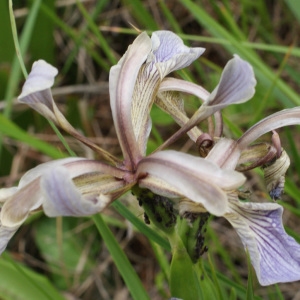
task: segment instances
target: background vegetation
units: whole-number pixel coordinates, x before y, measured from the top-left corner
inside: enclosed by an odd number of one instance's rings
[[[175,75],[200,84],[210,91],[216,86],[223,66],[236,53],[253,65],[258,83],[255,97],[246,104],[229,107],[223,111],[228,136],[237,137],[254,123],[273,112],[286,108],[300,105],[299,89],[300,77],[300,66],[299,30],[300,12],[293,0],[266,1],[164,0],[97,0],[48,0],[22,1],[14,0],[13,5],[22,54],[28,72],[34,60],[45,59],[60,70],[53,93],[57,102],[71,124],[115,155],[120,155],[110,111],[108,89],[108,73],[111,66],[117,62],[138,33],[133,27],[151,32],[159,29],[172,30],[181,36],[188,45],[205,47],[206,51],[196,63]],[[49,219],[40,213],[30,218],[14,237],[0,260],[0,299],[138,299],[124,281],[116,265],[122,264],[122,256],[116,257],[111,251],[115,246],[109,229],[100,235],[93,221],[88,218],[65,218]],[[8,1],[0,1],[0,135],[0,187],[15,185],[27,170],[42,162],[68,155],[57,136],[44,118],[16,101],[24,79],[15,53],[9,16]],[[169,246],[162,237],[143,224],[143,213],[133,198],[129,195],[105,211],[102,215],[117,242],[128,258],[151,299],[168,299],[169,293],[167,282],[170,255]],[[225,299],[300,299],[299,282],[262,288],[255,280],[253,285],[254,295],[247,288],[247,260],[238,237],[224,219],[214,219],[209,223],[206,243],[210,251],[203,258],[204,265],[220,292],[219,297]],[[288,173],[285,194],[280,202],[285,207],[284,222],[287,232],[300,241],[299,219],[300,213],[299,177],[300,171],[300,138],[299,126],[280,130],[283,145],[291,157],[292,163]],[[154,107],[152,113],[154,128],[149,144],[149,152],[177,129],[171,119]],[[247,174],[251,180],[250,188],[253,195],[268,197],[259,171]],[[94,157],[93,152],[69,137],[65,139],[78,156]],[[182,151],[195,152],[195,148],[186,140],[181,140],[174,146]],[[200,104],[192,97],[186,99],[186,110],[192,112]],[[133,280],[133,286],[140,284]]]

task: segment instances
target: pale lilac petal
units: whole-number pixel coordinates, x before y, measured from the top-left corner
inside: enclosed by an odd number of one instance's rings
[[[220,109],[228,105],[233,104],[242,103],[247,101],[252,98],[255,92],[255,88],[256,82],[252,66],[237,55],[226,64],[226,65],[222,73],[220,81],[209,97],[206,103],[207,106],[214,106],[218,105]]]
[[[216,164],[220,167],[224,169],[231,170],[235,170],[237,164],[239,160],[241,153],[238,143],[234,140],[229,139],[225,138],[220,138],[222,139],[218,140],[209,153],[205,159],[211,161]]]
[[[162,82],[159,87],[159,92],[176,91],[191,94],[195,96],[204,101],[207,101],[208,97],[209,97],[210,93],[202,87],[201,86],[194,83],[179,79],[173,78],[165,78]]]
[[[16,187],[11,187],[9,188],[1,188],[0,191],[0,203],[3,203],[11,196],[16,192],[18,188]]]
[[[42,196],[40,192],[39,183],[39,179],[35,179],[28,184],[24,187],[18,190],[12,195],[6,199],[4,203],[0,212],[0,221],[3,226],[12,228],[21,225],[25,221],[28,216],[30,212],[36,209],[41,205],[42,201]]]
[[[160,74],[160,78],[162,79],[171,72],[184,68],[188,66],[200,56],[205,50],[204,48],[192,48],[185,46],[181,38],[177,35],[172,32],[168,31],[154,31],[151,38],[153,45],[153,52],[154,58],[148,58],[148,60],[153,59],[153,62],[158,70]]]
[[[160,149],[164,148],[174,142],[185,133],[198,124],[220,110],[231,104],[236,104],[245,102],[252,98],[255,92],[256,81],[254,75],[253,69],[249,63],[239,58],[236,54],[227,64],[224,69],[221,76],[220,82],[208,98],[193,115],[188,122],[177,131],[171,138],[164,142]],[[196,87],[192,87],[191,93],[196,95],[195,90],[200,96],[202,92],[198,87],[198,92]]]
[[[35,62],[34,61],[32,68],[32,69],[24,85],[23,84],[22,92],[19,97],[19,99],[22,99],[27,96],[34,93],[49,89],[53,86],[55,77],[58,73],[58,70],[54,67],[43,60],[39,60]]]
[[[0,192],[1,202],[4,202],[3,206],[0,213],[0,221],[3,226],[10,227],[14,227],[19,225],[23,223],[26,219],[29,213],[34,210],[41,206],[43,199],[40,189],[39,179],[42,174],[47,170],[53,168],[54,166],[68,164],[68,163],[79,162],[86,159],[78,158],[65,158],[67,159],[62,159],[44,163],[30,170],[23,175],[19,183],[18,187],[16,187],[5,189],[1,189]]]
[[[199,157],[195,157],[187,154],[174,151],[162,151],[151,155],[141,161],[138,166],[137,173],[142,177],[148,174],[161,180],[166,182],[170,186],[174,187],[174,192],[177,193],[178,191],[184,196],[195,202],[200,203],[211,213],[218,216],[224,214],[227,207],[227,197],[223,189],[233,189],[238,187],[245,181],[245,177],[239,172],[222,170],[218,166]],[[163,187],[156,186],[158,189]]]
[[[132,118],[131,114],[133,93],[139,71],[143,63],[146,61],[147,57],[151,50],[151,40],[145,32],[138,36],[117,65],[113,66],[110,71],[109,82],[110,100],[114,123],[122,151],[125,159],[125,163],[131,165],[131,168],[134,168],[134,165],[141,155],[135,136]]]
[[[43,60],[40,60],[33,63],[32,69],[27,78],[22,88],[22,92],[18,98],[19,101],[28,105],[37,111],[45,117],[56,123],[56,117],[53,108],[54,103],[50,89],[54,83],[54,79],[58,72],[57,69]]]
[[[273,203],[243,203],[237,200],[230,199],[228,210],[224,217],[230,222],[237,232],[249,254],[260,284],[264,286],[277,283],[290,282],[300,280],[300,245],[291,237],[286,234],[282,224],[282,217],[283,209],[280,205]]]
[[[150,133],[151,127],[150,110],[154,101],[161,81],[166,75],[175,70],[183,68],[187,66],[201,55],[204,49],[200,48],[190,48],[184,45],[182,40],[174,33],[167,31],[157,31],[152,34],[151,41],[152,47],[150,52],[144,65],[141,66],[137,80],[134,89],[131,112],[134,131],[140,152],[144,155],[146,151],[147,140]]]
[[[294,107],[296,108],[287,109],[280,111],[269,116],[257,123],[245,132],[241,138],[237,141],[241,149],[245,148],[264,134],[271,131],[285,126],[296,125],[300,125],[300,107]]]
[[[99,194],[95,195],[88,195],[88,197],[83,197],[72,181],[69,171],[63,167],[57,167],[47,171],[41,178],[41,187],[44,198],[43,207],[45,214],[52,217],[57,216],[88,216],[99,212],[105,208],[112,198],[108,195]]]
[[[67,158],[65,159],[61,159],[42,164],[27,172],[21,179],[17,189],[6,189],[0,193],[1,197],[1,202],[4,202],[0,214],[0,221],[4,227],[13,227],[22,224],[27,218],[29,213],[41,206],[44,200],[44,196],[41,190],[40,183],[40,178],[50,170],[52,170],[62,165],[68,171],[69,177],[72,178],[96,172],[109,175],[113,177],[122,178],[125,174],[123,171],[97,161],[94,161],[83,158]],[[7,198],[2,198],[6,194]],[[122,182],[119,179],[115,181]]]

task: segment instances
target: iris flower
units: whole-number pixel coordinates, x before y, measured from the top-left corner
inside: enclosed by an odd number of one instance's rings
[[[110,105],[117,136],[123,155],[123,159],[118,159],[82,135],[68,122],[55,103],[50,89],[54,83],[54,79],[57,74],[57,69],[42,60],[35,62],[19,97],[19,101],[28,105],[49,120],[102,156],[103,160],[92,160],[84,158],[67,158],[44,163],[29,171],[22,177],[17,187],[0,189],[0,254],[6,248],[8,241],[31,213],[42,209],[48,217],[65,216],[85,216],[99,213],[114,200],[134,187],[147,188],[160,195],[176,199],[187,198],[196,203],[200,203],[211,213],[218,216],[223,215],[228,208],[227,191],[236,189],[244,183],[245,177],[237,171],[221,169],[217,164],[198,157],[170,150],[162,151],[146,156],[146,147],[151,128],[150,111],[154,101],[171,113],[175,108],[176,114],[185,115],[177,103],[170,106],[169,100],[165,93],[173,89],[165,77],[171,72],[188,66],[203,53],[204,48],[190,48],[184,45],[181,39],[173,33],[166,31],[153,32],[151,39],[146,33],[142,33],[137,37],[117,64],[111,68],[109,78]],[[236,71],[243,75],[238,78],[250,83],[240,87],[249,99],[254,93],[253,73],[244,71],[243,67],[250,68],[247,63],[236,57],[230,62],[211,102],[230,101],[231,94],[224,100],[220,94],[224,85],[229,82]],[[191,85],[184,86],[185,81],[179,81],[176,86],[182,86],[183,91],[190,91]],[[193,89],[206,97],[207,92],[193,84]],[[234,97],[232,102],[241,100]]]
[[[285,231],[282,222],[283,207],[276,203],[267,202],[266,199],[259,203],[240,201],[238,191],[230,191],[228,194],[228,205],[226,211],[223,215],[231,224],[241,239],[244,246],[248,252],[253,266],[260,284],[264,286],[282,282],[290,282],[300,280],[300,245],[291,237]],[[267,117],[256,124],[243,134],[243,136],[236,141],[228,138],[221,138],[214,145],[205,159],[215,163],[223,169],[230,170],[239,169],[239,165],[254,161],[258,162],[260,158],[267,158],[272,151],[273,145],[265,145],[264,143],[252,144],[262,135],[268,132],[284,126],[291,125],[300,124],[300,106],[295,108],[283,110]],[[281,148],[280,155],[277,159],[273,154],[269,168],[273,168],[269,179],[270,191],[270,195],[274,194],[281,195],[283,186],[279,185],[290,163],[290,161],[285,151]],[[190,199],[183,199],[179,205],[179,210],[181,215],[188,213],[203,213],[207,209],[200,204],[193,203]]]

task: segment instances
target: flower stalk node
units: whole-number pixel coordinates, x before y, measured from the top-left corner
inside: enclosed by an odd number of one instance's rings
[[[210,215],[209,213],[198,213],[186,212],[183,214],[183,218],[182,222],[186,223],[183,227],[182,225],[183,230],[181,230],[180,234],[183,240],[186,247],[188,253],[191,259],[194,264],[198,262],[200,258],[204,253],[208,251],[208,246],[204,245],[205,241],[206,226],[209,219]]]
[[[166,233],[169,233],[173,231],[176,224],[177,218],[176,214],[174,210],[172,201],[166,197],[161,196],[153,193],[147,189],[143,189],[135,188],[134,193],[136,196],[140,206],[142,206],[145,211],[144,216],[145,223],[149,225],[152,222],[159,228]]]

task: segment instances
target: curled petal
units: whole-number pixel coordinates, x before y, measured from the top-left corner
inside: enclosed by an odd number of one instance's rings
[[[293,125],[300,125],[300,107],[294,107],[296,108],[287,109],[280,111],[269,116],[257,123],[245,132],[242,137],[238,141],[239,147],[242,149],[246,148],[249,145],[256,140],[261,136],[266,133],[281,127]]]
[[[79,191],[72,180],[69,172],[66,168],[58,166],[58,167],[49,170],[41,177],[41,188],[43,195],[43,208],[46,214],[51,217],[58,216],[82,216],[91,215],[101,211],[110,202],[111,198],[110,196],[95,192],[94,194],[89,193],[85,198]]]
[[[54,67],[43,60],[39,60],[35,62],[34,61],[32,68],[32,69],[24,85],[23,84],[22,92],[19,97],[19,99],[22,99],[34,93],[49,89],[53,86],[55,77],[58,73],[58,70]]]
[[[54,166],[68,164],[68,163],[79,162],[86,159],[74,158],[65,158],[67,159],[62,159],[45,163],[38,166],[25,173],[21,179],[19,183],[18,187],[15,187],[7,189],[0,189],[1,202],[4,202],[3,206],[0,213],[0,221],[4,227],[13,227],[18,226],[23,223],[26,219],[29,213],[34,210],[41,206],[43,199],[40,188],[40,176],[42,176],[46,170],[53,168]]]
[[[229,61],[226,65],[222,73],[220,81],[216,88],[213,91],[205,104],[208,106],[214,106],[218,105],[220,110],[221,109],[228,105],[233,104],[242,103],[247,101],[252,98],[255,92],[255,88],[256,82],[252,66],[248,63],[240,58],[238,55],[234,55],[234,58]]]
[[[23,86],[22,91],[18,98],[20,102],[28,105],[37,111],[41,114],[46,118],[52,121],[57,124],[58,123],[57,116],[55,116],[54,106],[56,106],[53,100],[50,88],[51,88],[54,83],[54,79],[58,72],[57,69],[43,60],[39,60],[33,63],[31,72],[29,73],[28,77]]]
[[[201,158],[192,156],[187,154],[174,151],[162,151],[151,155],[143,160],[139,163],[137,172],[141,175],[148,174],[161,180],[166,182],[169,189],[171,185],[174,189],[174,193],[179,193],[197,203],[201,203],[208,211],[215,215],[221,215],[225,212],[227,205],[227,197],[225,193],[222,189],[233,189],[238,187],[243,183],[245,179],[243,175],[234,171],[226,171],[221,169],[216,165]],[[163,186],[157,186],[157,189],[163,189]]]
[[[224,216],[236,230],[249,254],[260,284],[264,286],[282,282],[290,282],[300,280],[300,245],[291,237],[286,234],[282,224],[282,217],[283,209],[280,205],[273,203],[243,203],[230,197],[228,211]]]
[[[42,164],[27,172],[21,179],[18,188],[1,190],[0,195],[1,196],[6,194],[7,198],[2,198],[0,202],[4,202],[0,214],[0,221],[4,227],[13,227],[19,225],[25,221],[29,213],[38,208],[43,204],[44,196],[41,190],[40,181],[41,177],[50,170],[52,170],[60,166],[64,166],[71,178],[87,174],[96,172],[116,177],[122,178],[125,174],[124,172],[113,167],[96,161],[89,160],[82,158],[68,158],[64,159],[58,160]],[[119,182],[121,180],[115,180]]]
[[[181,38],[177,35],[172,32],[168,31],[154,31],[151,38],[153,46],[153,57],[149,56],[148,61],[153,60],[159,72],[161,80],[167,75],[172,72],[186,67],[198,58],[205,50],[204,48],[192,48],[185,46]]]
[[[263,169],[264,173],[264,177],[267,188],[268,191],[272,199],[276,200],[280,199],[284,189],[285,178],[285,174],[288,169],[290,165],[290,160],[288,155],[284,149],[282,149],[281,156],[273,162],[265,167]]]

